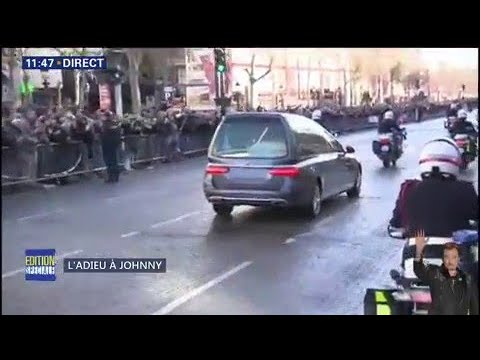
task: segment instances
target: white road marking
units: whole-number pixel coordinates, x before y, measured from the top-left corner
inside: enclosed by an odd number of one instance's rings
[[[335,219],[335,215],[330,215],[320,220],[319,224],[323,226],[330,223],[331,221]]]
[[[241,270],[249,266],[254,262],[251,261],[246,261],[237,266],[230,270],[215,278],[201,286],[196,288],[177,299],[169,303],[151,315],[165,315],[169,313],[179,306],[187,302],[193,298],[201,294],[206,291],[210,288],[220,283],[226,279],[230,277]]]
[[[294,238],[290,238],[288,239],[283,243],[286,244],[287,244],[295,242],[297,240]]]
[[[307,236],[312,234],[311,230],[310,232],[307,232],[296,235],[296,237],[298,237]]]
[[[43,187],[45,189],[50,189],[55,188],[58,186],[54,184],[44,184]]]
[[[140,232],[138,231],[133,231],[135,232],[125,233],[127,234],[122,234],[121,237],[124,238],[134,236],[140,234]]]
[[[151,228],[156,228],[160,227],[176,222],[192,216],[198,214],[202,212],[200,211],[196,211],[194,212],[188,213],[173,219],[168,220],[158,223],[151,225]]]
[[[32,215],[18,218],[17,221],[24,221],[32,219],[46,217],[53,214],[62,212],[65,210],[61,209],[58,209],[58,210]]]
[[[2,279],[13,276],[20,273],[24,273],[25,272],[25,268],[21,268],[13,271],[2,274]],[[62,259],[72,255],[75,255],[83,252],[83,250],[77,250],[75,251],[74,251],[62,254],[63,255],[58,255],[56,256],[56,260],[62,260]]]

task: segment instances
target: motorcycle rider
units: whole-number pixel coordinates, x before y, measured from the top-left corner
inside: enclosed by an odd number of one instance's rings
[[[393,139],[393,143],[394,151],[398,153],[400,141],[398,134],[403,131],[396,120],[394,114],[392,110],[388,110],[384,113],[382,121],[379,124],[378,130],[378,134],[385,134],[392,133],[394,134]]]
[[[446,113],[445,128],[449,129],[452,126],[456,119],[459,108],[458,103],[454,102],[455,103],[452,103]]]
[[[456,136],[454,135],[461,134],[465,134],[476,137],[478,134],[474,126],[471,122],[467,120],[468,114],[464,109],[460,109],[457,113],[457,121],[454,122],[450,129],[450,133],[452,137],[452,138]]]
[[[458,180],[459,169],[461,160],[461,154],[453,141],[447,138],[440,138],[428,142],[422,150],[419,160],[421,180],[407,180],[402,186],[390,224],[395,227],[405,227],[407,237],[412,235],[419,231],[424,231],[426,237],[452,237],[453,232],[470,228],[469,220],[479,219],[478,196],[471,182]],[[410,185],[407,189],[407,181]]]
[[[383,120],[379,123],[378,132],[380,134],[385,134],[393,132],[394,130],[400,132],[402,131],[398,123],[394,118],[394,114],[392,110],[388,110],[384,113],[383,118]]]
[[[459,111],[458,103],[454,102],[455,103],[452,103],[447,111],[447,115],[446,113],[447,118],[450,117],[456,117],[457,115],[458,109]]]

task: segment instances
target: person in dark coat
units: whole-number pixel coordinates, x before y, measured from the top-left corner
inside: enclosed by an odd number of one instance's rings
[[[429,141],[424,147],[420,155],[419,163],[422,180],[415,186],[405,201],[405,208],[408,215],[407,223],[410,231],[414,233],[419,230],[425,231],[426,236],[451,237],[453,232],[470,228],[470,222],[479,218],[478,195],[472,183],[459,179],[459,167],[461,160],[461,155],[454,142],[449,139],[440,138]]]
[[[429,141],[422,150],[419,160],[419,164],[421,180],[411,180],[413,186],[408,186],[408,191],[403,183],[390,224],[394,226],[400,225],[406,228],[406,233],[414,234],[419,230],[425,231],[426,236],[441,237],[452,237],[453,232],[470,228],[470,221],[479,218],[478,195],[472,183],[458,179],[459,172],[460,154],[454,142],[448,139],[439,138]]]
[[[107,176],[106,183],[118,182],[120,171],[118,161],[118,153],[121,142],[121,128],[114,118],[112,112],[107,112],[104,117],[101,138],[103,157],[107,170]]]

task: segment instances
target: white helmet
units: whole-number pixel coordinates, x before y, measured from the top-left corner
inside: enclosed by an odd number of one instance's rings
[[[384,119],[394,119],[394,115],[393,111],[389,110],[390,111],[386,111],[384,114]]]
[[[440,174],[444,175],[457,177],[459,173],[459,168],[461,161],[461,155],[458,148],[455,143],[455,142],[448,138],[439,138],[426,143],[421,152],[419,160],[420,174],[422,177],[427,176],[436,170],[438,170]]]
[[[466,119],[468,116],[467,112],[463,109],[459,109],[461,110],[458,110],[457,114],[457,118],[462,119]]]
[[[312,114],[312,119],[315,120],[320,120],[322,116],[322,111],[319,109],[315,109]]]
[[[451,105],[450,103],[450,109],[456,109],[457,108],[457,104],[456,103],[452,103]]]

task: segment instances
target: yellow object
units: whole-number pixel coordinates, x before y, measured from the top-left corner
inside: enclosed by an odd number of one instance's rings
[[[391,315],[391,310],[389,305],[385,304],[377,304],[377,315]]]
[[[375,293],[375,297],[376,303],[387,303],[387,298],[385,297],[385,293],[382,291],[376,291]]]
[[[391,315],[391,309],[389,305],[388,306],[388,301],[385,295],[385,292],[381,291],[376,291],[375,293],[375,297],[376,305],[377,315]]]

